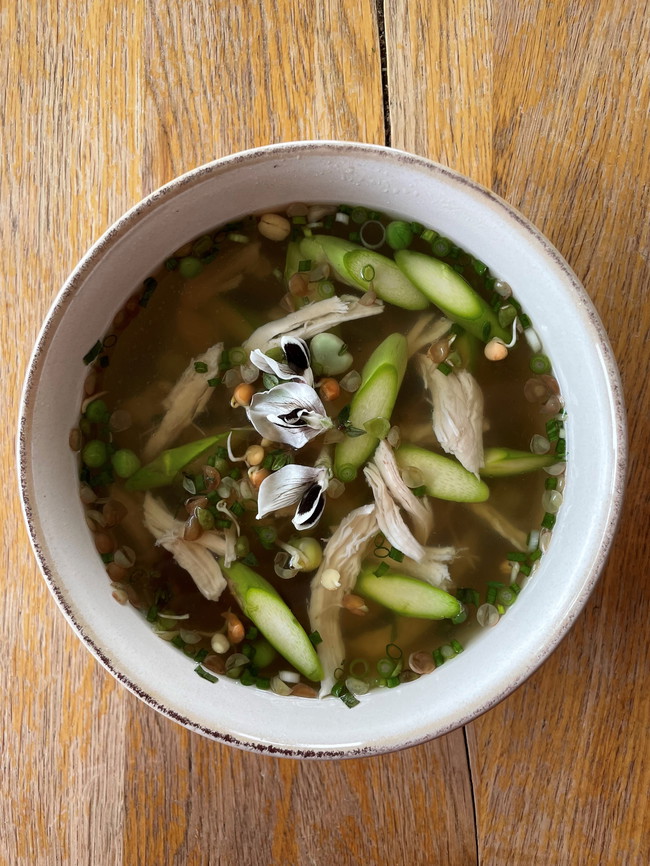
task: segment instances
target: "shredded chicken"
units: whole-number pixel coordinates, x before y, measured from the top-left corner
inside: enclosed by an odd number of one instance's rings
[[[183,524],[172,516],[161,503],[148,492],[144,500],[144,524],[154,537],[157,543],[170,552],[180,567],[186,570],[191,576],[200,592],[209,600],[218,600],[226,586],[226,581],[213,554],[216,553],[222,555],[226,553],[226,542],[215,533],[204,533],[198,541],[190,542],[182,538]]]
[[[424,347],[442,338],[450,329],[452,325],[451,321],[443,317],[437,319],[435,314],[431,315],[427,314],[423,314],[411,329],[406,336],[407,340],[407,347],[409,358]]]
[[[394,457],[394,452],[386,440],[381,440],[375,451],[372,461],[395,502],[411,516],[413,523],[413,533],[415,537],[421,544],[425,544],[429,537],[433,528],[433,515],[429,498],[424,501],[420,498],[416,497],[404,482]]]
[[[391,545],[412,559],[419,561],[424,557],[424,549],[420,543],[413,535],[401,514],[399,506],[392,497],[391,492],[374,464],[370,462],[364,469],[364,475],[372,491],[377,509],[377,522],[382,532]]]
[[[500,535],[518,550],[523,551],[527,549],[527,537],[526,533],[517,528],[490,504],[487,502],[479,503],[467,503],[467,506],[479,517],[487,523]]]
[[[218,343],[196,358],[192,360],[163,402],[166,412],[159,426],[155,429],[143,449],[143,462],[150,462],[171,443],[193,420],[205,407],[214,390],[207,382],[218,375],[220,361],[224,344]],[[207,372],[198,373],[194,367],[198,361],[207,365]]]
[[[455,557],[457,552],[454,547],[424,547],[424,558],[419,563],[407,557],[395,568],[405,575],[423,580],[434,586],[447,589],[452,583],[448,565]]]
[[[345,658],[345,651],[339,618],[343,597],[352,591],[370,540],[378,531],[375,504],[370,504],[358,508],[349,513],[334,532],[324,548],[322,561],[312,581],[309,605],[309,616],[311,628],[319,633],[322,639],[317,648],[324,674],[321,683],[321,697],[329,694],[335,680],[334,674]],[[339,573],[339,584],[333,588],[323,585],[321,578],[330,568]]]
[[[243,344],[244,348],[251,350],[259,348],[262,352],[279,345],[281,336],[289,336],[306,340],[317,334],[328,330],[341,323],[382,313],[384,308],[383,303],[378,300],[368,305],[363,305],[357,297],[346,295],[340,297],[336,296],[310,304],[278,320],[266,323],[253,332]]]
[[[441,373],[434,362],[425,355],[417,355],[417,361],[420,372],[430,393],[433,407],[433,430],[440,444],[447,453],[454,454],[465,468],[478,477],[479,468],[484,464],[483,443],[483,395],[478,383],[466,369],[453,370],[448,376]]]

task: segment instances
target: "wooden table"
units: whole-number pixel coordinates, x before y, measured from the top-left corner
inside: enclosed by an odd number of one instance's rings
[[[578,864],[646,864],[650,861],[648,588],[648,364],[650,216],[649,84],[650,4],[645,0],[437,0],[315,0],[101,2],[18,0],[2,3],[1,220],[3,260],[2,317],[2,466],[6,495],[2,503],[2,797],[0,801],[0,861],[1,865],[318,864]],[[159,716],[118,685],[87,653],[64,622],[37,571],[20,514],[15,481],[13,438],[22,377],[39,325],[61,283],[86,248],[131,204],[178,173],[221,155],[268,142],[310,138],[347,139],[389,144],[433,158],[491,187],[537,224],[572,264],[600,311],[621,366],[629,412],[631,451],[629,486],[621,528],[603,578],[575,628],[546,664],[509,699],[462,730],[404,753],[350,762],[303,763],[235,751],[194,735]]]

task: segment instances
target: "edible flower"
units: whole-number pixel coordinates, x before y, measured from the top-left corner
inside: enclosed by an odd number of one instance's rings
[[[310,354],[307,345],[302,339],[284,336],[281,339],[281,347],[285,355],[286,363],[280,363],[258,349],[254,349],[250,355],[250,362],[262,372],[269,373],[284,381],[299,381],[313,387],[314,378],[310,365]]]
[[[331,476],[331,470],[326,466],[311,467],[294,464],[288,464],[264,479],[259,489],[257,519],[261,519],[268,514],[294,504],[299,503],[291,523],[299,530],[309,529],[316,525],[322,514],[325,504],[325,495]]]
[[[287,444],[297,449],[301,448],[314,437],[334,426],[315,390],[309,385],[303,382],[286,382],[273,387],[267,391],[255,393],[246,411],[251,424],[262,437]]]

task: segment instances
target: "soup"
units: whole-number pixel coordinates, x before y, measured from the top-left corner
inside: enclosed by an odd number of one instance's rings
[[[563,399],[536,331],[507,286],[483,263],[434,230],[359,207],[293,204],[272,214],[253,215],[208,233],[176,250],[117,313],[110,332],[83,357],[90,368],[78,427],[71,432],[71,446],[80,453],[81,497],[116,600],[139,608],[157,634],[190,657],[197,675],[214,682],[222,676],[282,695],[338,697],[351,707],[372,688],[392,687],[430,673],[465,649],[478,629],[495,626],[514,603],[547,547],[562,498],[566,452]]]

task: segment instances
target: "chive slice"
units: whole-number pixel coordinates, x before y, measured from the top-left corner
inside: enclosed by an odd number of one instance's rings
[[[444,361],[438,364],[437,369],[447,377],[452,371],[452,367]]]
[[[393,643],[386,644],[385,652],[388,657],[394,660],[398,660],[402,658],[403,652],[401,648],[397,645]]]
[[[548,476],[545,480],[545,490],[555,490],[557,487],[557,478],[552,476]]]
[[[529,365],[532,372],[538,374],[542,374],[549,373],[551,369],[551,365],[547,356],[543,354],[534,354],[529,361]],[[520,318],[523,328],[530,327],[530,319],[528,326],[523,324],[523,318],[528,318],[521,314]]]
[[[377,577],[380,577],[387,573],[390,569],[388,564],[382,561],[374,572]]]
[[[534,550],[529,554],[529,562],[533,563],[540,559],[543,555],[541,549],[538,548]]]
[[[298,263],[298,272],[307,272],[311,270],[312,264],[311,260],[300,260]]]
[[[194,670],[200,677],[212,683],[218,682],[218,678],[206,670],[199,664]]]
[[[391,547],[389,551],[388,556],[395,561],[402,562],[404,558],[404,553],[395,548]]]
[[[87,365],[91,363],[100,353],[102,351],[103,345],[99,339],[83,357],[83,363]]]
[[[525,313],[521,313],[519,317],[520,324],[524,330],[530,328],[532,324],[530,319]],[[549,367],[550,370],[550,364]]]
[[[207,384],[211,387],[215,387],[220,384],[220,379],[218,378],[211,378],[207,380]]]
[[[546,512],[541,523],[542,527],[549,529],[551,529],[554,527],[556,520],[556,515],[551,513]]]
[[[246,565],[252,568],[256,567],[259,563],[257,558],[251,551],[241,558],[241,562]]]
[[[520,572],[526,576],[530,576],[532,570],[530,566],[525,564],[521,564],[519,570]]]
[[[388,677],[386,680],[386,687],[391,688],[393,688],[400,684],[399,676],[391,676],[393,677]]]
[[[336,697],[341,697],[346,688],[342,680],[338,680],[340,681],[335,682],[331,690],[331,694]]]
[[[171,643],[176,647],[180,649],[184,649],[185,645],[185,643],[181,637],[179,636],[181,635],[177,635],[172,639]]]
[[[339,697],[348,708],[353,708],[361,702],[347,689]]]
[[[239,681],[242,685],[249,686],[256,684],[256,677],[247,667],[242,673]]]
[[[522,552],[511,552],[506,555],[506,559],[511,562],[525,562],[527,558],[527,554]]]
[[[313,646],[317,646],[318,644],[322,643],[322,638],[319,632],[316,630],[311,633],[308,636]]]
[[[433,657],[436,667],[441,667],[444,662],[444,658],[440,650],[441,649],[437,649],[432,652]]]
[[[245,513],[245,509],[243,505],[240,501],[236,501],[231,505],[230,510],[235,516],[240,517]]]
[[[426,495],[426,485],[422,485],[415,488],[412,488],[412,493],[417,497],[421,497],[425,495]]]
[[[463,647],[457,640],[453,639],[450,642],[450,644],[456,654],[462,653],[464,649]]]
[[[245,639],[248,641],[252,641],[256,640],[259,634],[258,630],[254,625],[248,628],[245,634]]]

